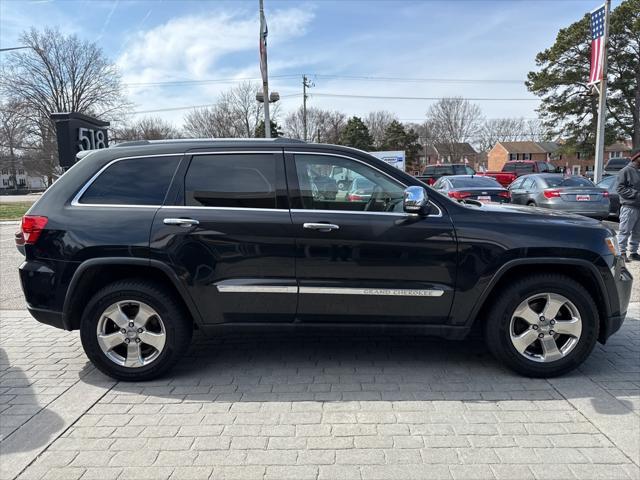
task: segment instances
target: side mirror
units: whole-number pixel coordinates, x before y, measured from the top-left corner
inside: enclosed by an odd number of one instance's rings
[[[425,214],[428,206],[428,194],[424,187],[415,186],[411,186],[404,189],[403,208],[406,213],[413,214]]]

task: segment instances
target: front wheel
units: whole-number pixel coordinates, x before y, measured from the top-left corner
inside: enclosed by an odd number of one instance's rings
[[[80,331],[82,344],[86,354],[95,366],[104,373],[118,380],[141,381],[153,379],[167,372],[180,358],[186,350],[191,340],[192,328],[187,315],[171,294],[162,287],[143,280],[128,280],[113,283],[95,294],[88,304],[83,315]]]
[[[591,295],[577,282],[566,276],[549,274],[532,276],[515,283],[500,292],[500,298],[493,306],[485,323],[485,336],[489,349],[495,357],[517,372],[530,377],[549,377],[561,375],[575,368],[585,360],[593,349],[598,336],[599,322],[598,311]]]

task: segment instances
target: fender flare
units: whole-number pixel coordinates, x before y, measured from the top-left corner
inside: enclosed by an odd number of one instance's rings
[[[475,320],[480,310],[484,305],[495,286],[507,272],[517,266],[534,264],[539,265],[543,264],[552,265],[568,265],[581,267],[585,267],[591,274],[598,286],[600,293],[604,300],[605,313],[608,319],[611,314],[611,308],[609,296],[603,279],[596,265],[586,260],[580,259],[561,257],[534,257],[511,260],[502,265],[494,275],[477,300],[468,318],[467,325],[471,325]]]
[[[174,271],[166,264],[160,261],[150,259],[130,257],[110,257],[106,258],[96,258],[87,260],[81,263],[74,273],[67,290],[64,302],[62,320],[63,326],[67,331],[72,329],[70,314],[72,307],[72,299],[85,272],[90,269],[99,266],[111,265],[138,266],[152,268],[159,270],[168,278],[187,307],[195,322],[202,326],[202,317],[191,296]]]

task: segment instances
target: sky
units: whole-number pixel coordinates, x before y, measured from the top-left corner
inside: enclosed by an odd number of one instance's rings
[[[315,85],[309,90],[308,106],[340,110],[350,115],[366,116],[369,111],[388,110],[407,123],[423,121],[433,98],[456,95],[475,100],[487,118],[519,117],[534,118],[539,101],[523,86],[528,72],[535,68],[535,54],[552,45],[559,29],[576,21],[602,2],[595,0],[264,0],[269,33],[268,38],[270,90],[280,92],[279,117],[300,107],[302,100],[302,74],[306,74]],[[31,28],[52,27],[99,44],[110,59],[118,65],[135,116],[158,116],[179,126],[188,107],[213,104],[221,92],[246,79],[259,80],[258,30],[258,0],[245,1],[199,0],[0,0],[0,48],[20,45],[20,33]],[[409,99],[365,97],[414,97]],[[622,0],[613,0],[614,8]]]

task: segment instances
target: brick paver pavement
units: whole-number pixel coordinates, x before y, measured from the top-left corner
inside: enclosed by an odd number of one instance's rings
[[[115,382],[95,371],[83,354],[77,332],[65,332],[39,325],[23,311],[0,311],[0,432],[2,436],[0,470],[3,479],[194,479],[530,479],[640,479],[640,305],[635,304],[630,318],[606,346],[599,346],[580,371],[554,380],[526,379],[501,368],[478,341],[451,342],[405,337],[338,337],[290,336],[213,339],[197,338],[186,359],[166,378],[142,384]]]

